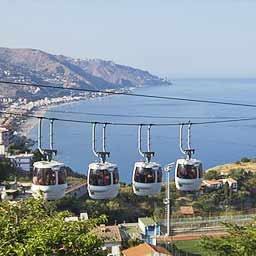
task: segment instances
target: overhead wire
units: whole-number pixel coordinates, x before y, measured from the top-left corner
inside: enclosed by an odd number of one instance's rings
[[[220,101],[216,100],[211,100],[197,99],[189,98],[175,97],[167,96],[151,95],[134,93],[124,92],[109,91],[105,90],[93,89],[78,88],[72,87],[65,87],[50,85],[31,83],[19,82],[15,82],[0,80],[0,83],[5,84],[9,84],[15,86],[27,86],[40,88],[55,89],[61,90],[76,91],[83,92],[100,93],[114,95],[120,95],[136,97],[150,98],[157,99],[168,100],[183,101],[199,103],[213,104],[224,105],[236,106],[245,107],[251,107],[255,108],[256,104],[241,103],[233,102]]]
[[[39,109],[30,109],[19,107],[12,107],[9,109],[13,110],[22,110],[30,112],[40,112],[41,110],[45,110],[50,113],[70,114],[79,115],[94,116],[113,117],[132,118],[143,118],[162,119],[208,119],[206,120],[212,119],[216,120],[217,119],[228,119],[245,118],[243,117],[239,117],[219,116],[215,116],[217,117],[211,116],[208,117],[204,116],[168,116],[148,115],[140,115],[120,114],[101,113],[85,112],[76,111],[56,110],[48,109],[47,107],[43,107]],[[8,107],[2,107],[2,109],[8,109],[10,108]]]
[[[137,126],[141,125],[144,126],[148,125],[155,126],[178,126],[182,124],[185,125],[191,124],[192,125],[203,125],[216,124],[227,123],[238,122],[251,121],[256,120],[256,117],[244,118],[235,119],[221,120],[214,121],[196,122],[189,122],[191,121],[186,122],[166,123],[135,123],[115,122],[105,122],[99,121],[85,120],[67,119],[63,118],[49,117],[34,115],[24,114],[20,113],[16,113],[5,111],[0,111],[0,114],[4,114],[18,116],[30,118],[34,118],[41,119],[58,121],[75,123],[90,124],[95,124],[93,123],[102,124],[106,124],[114,126]]]

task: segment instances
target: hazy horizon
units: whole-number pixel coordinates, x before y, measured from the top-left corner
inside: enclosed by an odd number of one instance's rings
[[[150,71],[151,73],[163,76],[167,76],[171,79],[188,78],[256,78],[256,34],[255,30],[256,18],[256,2],[249,0],[228,0],[224,1],[218,0],[214,1],[192,0],[173,1],[161,0],[122,1],[111,0],[107,2],[102,0],[89,1],[47,0],[42,1],[26,0],[20,2],[16,0],[2,0],[0,22],[5,25],[0,26],[0,46],[12,48],[33,48],[56,54],[60,54],[76,58],[104,59]]]

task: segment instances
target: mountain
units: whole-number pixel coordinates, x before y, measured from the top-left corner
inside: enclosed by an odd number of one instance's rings
[[[89,60],[77,59],[60,55],[53,55],[40,50],[32,49],[20,49],[0,48],[0,80],[5,80],[18,82],[35,83],[39,83],[47,85],[55,85],[69,87],[92,89],[115,89],[129,87],[139,87],[147,85],[168,85],[171,83],[146,71],[122,65],[117,64],[111,61],[96,59]],[[32,87],[17,87],[2,84],[0,88],[0,95],[15,97],[20,96],[32,98],[39,98],[47,96],[59,96],[68,93],[66,91],[47,89],[43,89]]]

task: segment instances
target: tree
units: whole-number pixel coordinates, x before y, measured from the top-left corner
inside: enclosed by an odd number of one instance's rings
[[[214,179],[218,179],[222,178],[221,174],[219,174],[221,173],[215,170],[210,170],[208,171],[204,174],[204,179],[209,180]]]
[[[12,165],[9,159],[4,158],[0,160],[0,182],[1,182],[7,179],[12,175],[15,175],[15,170]]]
[[[39,255],[52,256],[68,255],[69,256],[90,255],[101,256],[105,255],[101,248],[102,242],[92,231],[95,226],[101,223],[105,220],[105,217],[97,218],[85,221],[69,222],[65,222],[64,218],[72,215],[67,211],[59,212],[55,210],[54,203],[43,202],[42,200],[28,199],[14,204],[6,202],[0,202],[0,256],[12,255],[15,256],[35,256]]]
[[[239,256],[243,255],[250,256],[254,256],[256,249],[256,230],[255,223],[248,225],[243,227],[229,224],[224,224],[228,229],[228,235],[223,237],[217,238],[206,238],[206,237],[201,240],[201,244],[204,249],[207,250],[207,255],[222,256],[230,255],[235,256]]]

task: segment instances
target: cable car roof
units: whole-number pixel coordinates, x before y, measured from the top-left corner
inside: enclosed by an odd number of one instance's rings
[[[149,162],[139,161],[141,162],[135,162],[135,166],[137,167],[146,168],[157,168],[161,167],[161,165],[155,162],[151,162],[147,163]]]
[[[194,159],[178,159],[177,162],[177,164],[192,165],[198,165],[202,163],[200,160]]]
[[[53,161],[48,162],[50,161],[39,161],[34,163],[33,166],[33,167],[38,168],[59,168],[63,166],[64,166],[64,164],[60,162],[52,160]]]
[[[111,169],[109,170],[117,168],[117,165],[112,163],[107,162],[103,163],[96,162],[94,163],[89,164],[89,169],[98,169],[100,170]]]

